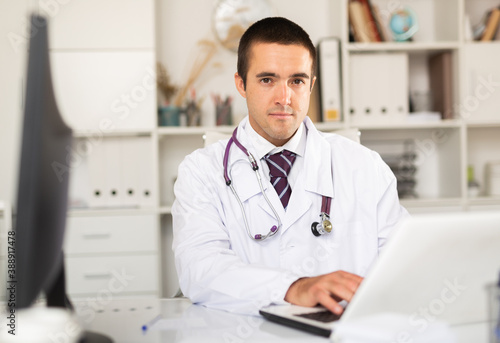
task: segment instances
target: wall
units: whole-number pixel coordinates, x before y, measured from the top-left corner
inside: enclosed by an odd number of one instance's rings
[[[22,104],[22,94],[24,86],[22,82],[22,75],[26,68],[26,51],[28,35],[27,31],[28,25],[25,17],[28,7],[28,1],[15,0],[17,1],[0,0],[0,120],[0,201],[6,201],[11,203],[15,201],[14,193],[17,188],[17,182],[18,154],[20,146],[19,141],[21,126]]]
[[[2,98],[0,104],[0,200],[13,202],[17,183],[18,158],[22,111],[23,74],[26,67],[26,55],[24,51],[28,36],[26,14],[29,8],[38,8],[38,2],[33,0],[0,0],[0,76],[0,93]],[[157,46],[157,57],[167,68],[174,82],[179,85],[183,83],[189,72],[193,60],[196,56],[196,44],[201,39],[215,40],[212,30],[211,15],[218,0],[157,0],[156,6]],[[236,53],[220,49],[213,60],[220,65],[216,68],[208,68],[197,85],[197,95],[205,98],[203,104],[204,116],[202,124],[210,126],[214,124],[214,111],[210,96],[211,92],[233,96],[235,100],[233,110],[235,117],[240,118],[246,115],[246,107],[244,99],[238,94],[234,86],[234,73],[236,69]],[[270,0],[276,15],[287,17],[302,26],[310,35],[315,44],[323,36],[339,34],[340,24],[331,20],[334,10],[329,0],[316,0],[306,3],[301,0]],[[20,45],[12,45],[9,39],[21,39]]]
[[[157,0],[156,8],[157,12],[157,57],[166,67],[174,83],[181,85],[189,73],[192,62],[196,56],[196,46],[198,41],[203,39],[216,40],[212,30],[211,16],[218,0],[188,0],[184,1],[162,0]],[[213,59],[213,63],[219,63],[220,67],[207,68],[201,78],[197,88],[197,95],[206,97],[203,103],[204,116],[202,125],[214,125],[214,107],[210,98],[210,92],[234,96],[233,114],[238,118],[246,116],[246,105],[244,100],[237,92],[234,85],[234,74],[236,70],[236,53],[220,49]],[[302,0],[269,0],[277,16],[287,17],[302,26],[309,34],[313,43],[317,43],[320,38],[331,35],[340,34],[340,24],[331,20],[336,9],[332,8],[331,0],[317,0],[306,2]]]

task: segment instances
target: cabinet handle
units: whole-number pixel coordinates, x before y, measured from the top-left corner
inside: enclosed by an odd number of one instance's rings
[[[85,239],[101,239],[108,238],[112,235],[108,232],[95,232],[93,233],[86,233],[82,234],[82,237]]]
[[[111,273],[109,272],[87,272],[82,276],[87,279],[107,279],[111,277]]]

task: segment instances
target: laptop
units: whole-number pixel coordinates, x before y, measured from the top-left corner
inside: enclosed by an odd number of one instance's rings
[[[406,316],[411,324],[418,325],[424,321],[442,321],[452,325],[481,322],[486,322],[488,315],[487,294],[486,285],[495,283],[498,279],[500,268],[500,212],[461,212],[445,214],[416,215],[401,224],[382,252],[377,262],[365,278],[340,318],[340,322],[357,320],[367,316],[383,313],[394,313]],[[271,305],[260,310],[260,314],[271,321],[293,327],[326,337],[330,336],[339,318],[321,307],[307,308],[294,305]]]

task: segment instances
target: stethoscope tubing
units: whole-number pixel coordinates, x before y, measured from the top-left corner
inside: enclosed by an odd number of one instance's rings
[[[263,188],[262,181],[259,171],[259,167],[254,157],[239,141],[236,136],[238,127],[236,127],[226,146],[223,159],[224,177],[226,185],[229,186],[237,201],[241,210],[245,227],[248,235],[253,241],[261,241],[275,235],[282,227],[282,222],[276,210],[268,198]],[[234,143],[246,155],[256,175],[260,189],[265,199],[275,216],[278,222],[278,226],[274,225],[267,234],[264,235],[260,234],[252,235],[248,224],[248,220],[242,203],[232,183],[229,173],[229,154],[231,146]],[[322,204],[320,217],[324,220],[328,220],[331,206],[331,197],[322,196]],[[313,228],[313,234],[318,235],[317,233]],[[313,227],[315,227],[318,223],[313,223]]]

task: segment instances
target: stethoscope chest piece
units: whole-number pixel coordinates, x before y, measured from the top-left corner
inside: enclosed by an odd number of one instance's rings
[[[331,222],[330,222],[327,214],[322,212],[321,217],[322,218],[321,222],[313,222],[311,226],[311,230],[314,236],[318,237],[319,236],[327,233],[331,233],[333,228]]]

